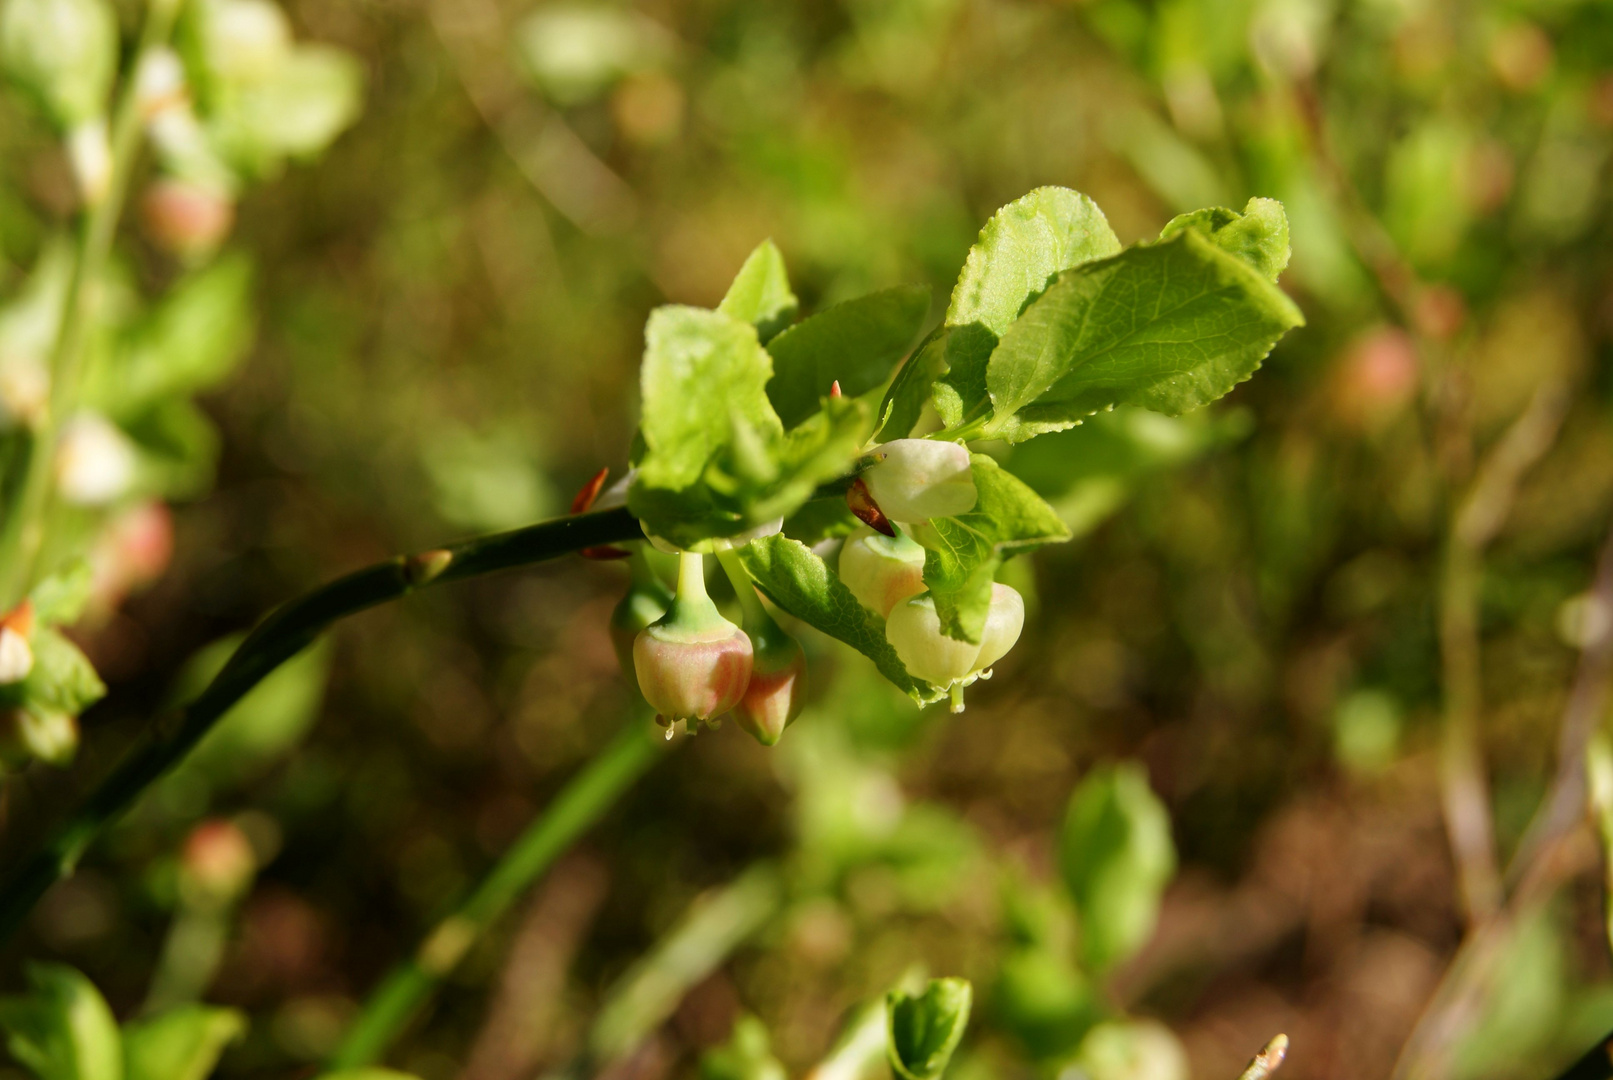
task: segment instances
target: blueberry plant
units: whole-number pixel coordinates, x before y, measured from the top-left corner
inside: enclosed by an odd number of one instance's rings
[[[1124,247],[1093,200],[1068,188],[1041,187],[1003,207],[983,226],[936,326],[925,287],[892,287],[802,317],[778,248],[757,246],[715,309],[668,305],[649,315],[640,381],[641,422],[615,486],[601,472],[565,518],[396,559],[353,573],[269,615],[174,714],[151,728],[97,789],[0,882],[0,927],[9,932],[133,802],[184,760],[246,696],[339,618],[425,588],[571,554],[627,561],[630,583],[610,622],[623,667],[667,735],[718,727],[725,715],[765,746],[778,744],[814,694],[799,636],[812,632],[846,644],[918,707],[944,702],[956,713],[1026,632],[1027,608],[1008,561],[1073,535],[1067,518],[1001,460],[1014,449],[1112,412],[1180,415],[1215,401],[1249,378],[1301,314],[1277,283],[1290,255],[1286,212],[1272,199],[1179,215],[1154,239]],[[218,439],[192,397],[226,377],[251,338],[250,269],[244,255],[222,254],[244,189],[320,152],[355,115],[360,76],[340,51],[292,42],[285,15],[269,0],[152,0],[127,50],[116,10],[104,0],[7,0],[0,8],[0,62],[33,111],[29,138],[57,142],[70,186],[66,227],[41,229],[0,317],[0,690],[7,765],[66,764],[78,746],[77,715],[105,692],[94,668],[62,630],[108,610],[161,571],[169,542],[165,504],[208,486]],[[1093,987],[1147,940],[1175,860],[1165,813],[1136,769],[1097,771],[1073,795],[1062,836],[1060,888],[1031,887],[988,858],[1010,901],[993,1009],[1038,1062],[1116,1077],[1133,1061],[1181,1053],[1161,1030],[1130,1021]],[[666,998],[847,866],[947,847],[959,831],[910,806],[887,830],[847,840],[848,783],[881,784],[878,770],[804,731],[801,755],[842,755],[837,766],[800,769],[804,848],[789,868],[754,867],[677,925],[618,986],[597,1018],[582,1065],[614,1060],[676,1003]],[[28,992],[0,1004],[10,1054],[42,1080],[204,1078],[246,1022],[238,1012],[198,1004],[207,976],[165,964],[143,1012],[120,1025],[94,985],[70,967],[32,965]],[[332,1060],[330,1076],[368,1077],[403,1024],[483,932],[658,753],[634,725],[565,789],[486,880],[374,994]],[[831,1059],[852,1074],[880,1059],[905,1080],[939,1078],[960,1044],[973,1002],[970,983],[915,974],[852,1020]],[[172,939],[206,955],[253,876],[251,849],[230,827],[202,825],[186,844]],[[747,1020],[701,1067],[712,1078],[777,1077],[765,1028]],[[147,245],[165,261],[153,291],[114,242],[135,189]],[[1281,1060],[1277,1043],[1249,1074]]]

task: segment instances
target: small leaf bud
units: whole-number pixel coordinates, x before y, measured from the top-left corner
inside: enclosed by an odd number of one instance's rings
[[[838,576],[862,605],[886,618],[897,604],[926,590],[922,577],[925,550],[903,533],[889,539],[870,530],[849,536],[841,549],[838,565]]]
[[[918,439],[898,439],[884,444],[874,453],[878,460],[864,471],[861,477],[870,495],[887,517],[896,522],[913,522],[965,513],[975,506],[978,496],[970,469],[969,450],[961,444],[942,440]]]

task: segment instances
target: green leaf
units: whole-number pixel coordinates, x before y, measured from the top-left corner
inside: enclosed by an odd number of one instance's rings
[[[779,535],[754,541],[740,549],[738,555],[762,592],[783,610],[824,633],[851,646],[872,660],[885,678],[919,702],[929,702],[925,687],[911,678],[885,637],[883,620],[862,605],[817,555],[798,541]]]
[[[1040,187],[999,209],[986,224],[969,253],[951,298],[945,322],[950,326],[978,324],[1000,337],[1020,314],[1027,300],[1042,293],[1055,275],[1068,268],[1118,253],[1122,247],[1098,206],[1084,194],[1062,187]]]
[[[1221,397],[1256,370],[1282,334],[1305,321],[1292,301],[1248,263],[1222,249],[1195,229],[1185,229],[1166,241],[1134,247],[1116,257],[1068,271],[1024,312],[991,354],[987,378],[994,414],[983,434],[1018,442],[1044,432],[1066,429],[1099,409],[1129,403],[1175,416]]]
[[[318,718],[329,674],[331,650],[327,641],[320,641],[292,657],[257,684],[213,726],[173,774],[191,790],[217,790],[249,781],[258,776],[298,745]],[[192,701],[225,664],[245,635],[232,635],[204,647],[185,663],[170,697],[175,705]]]
[[[10,1054],[42,1080],[123,1080],[122,1044],[116,1022],[102,995],[84,975],[66,965],[38,963],[28,965],[27,976],[31,991],[25,996],[0,999],[0,1028],[4,1029]]]
[[[106,694],[106,688],[88,658],[68,639],[56,631],[45,627],[38,627],[31,640],[35,663],[21,686],[24,704],[31,711],[57,712],[75,717]]]
[[[30,593],[35,619],[43,626],[71,625],[80,617],[90,597],[94,582],[93,572],[88,560],[76,559],[60,570],[41,580]]]
[[[1101,972],[1132,956],[1153,933],[1162,892],[1175,871],[1176,860],[1168,813],[1150,788],[1143,770],[1133,762],[1092,771],[1073,792],[1060,838],[1060,863],[1064,880],[1076,907],[1080,924],[1080,949],[1084,965],[1093,972]]]
[[[1268,198],[1251,198],[1242,213],[1219,207],[1204,209],[1181,215],[1168,222],[1159,236],[1165,240],[1189,227],[1201,232],[1218,246],[1253,266],[1272,282],[1276,281],[1290,260],[1289,225],[1282,203]]]
[[[1061,271],[1120,252],[1121,246],[1100,210],[1088,197],[1065,187],[1041,187],[999,209],[984,227],[970,251],[953,292],[944,324],[967,329],[950,340],[944,356],[948,369],[934,381],[935,408],[949,428],[990,413],[985,367],[992,350],[1030,301],[1041,295]]]
[[[151,1018],[129,1024],[123,1031],[126,1072],[126,1080],[204,1080],[211,1075],[224,1049],[246,1032],[246,1017],[236,1010],[199,1005],[188,1005],[173,1009]]]
[[[12,79],[30,92],[63,130],[70,129],[107,113],[109,93],[117,70],[119,41],[116,9],[106,0],[9,0],[0,9],[0,68]]]
[[[641,371],[642,411],[641,429],[648,449],[639,467],[639,483],[646,487],[679,490],[697,483],[713,457],[746,432],[775,437],[783,434],[764,389],[773,372],[770,357],[761,346],[754,327],[722,313],[684,306],[666,306],[652,311],[646,330],[646,350]]]
[[[948,363],[946,358],[947,340],[953,330],[943,324],[932,330],[900,369],[884,397],[880,408],[881,426],[877,437],[881,442],[908,437],[919,420],[925,403],[930,399],[932,386],[937,378],[948,371]]]
[[[774,377],[767,387],[770,400],[786,427],[793,427],[817,410],[836,380],[846,396],[857,397],[881,386],[917,338],[929,309],[929,288],[919,284],[887,289],[835,305],[799,323],[775,337],[766,347],[774,360]]]
[[[718,307],[718,311],[755,327],[760,340],[765,343],[782,331],[794,320],[798,311],[798,301],[790,287],[782,255],[771,239],[762,242],[748,257]]]
[[[932,979],[923,994],[915,996],[894,990],[887,996],[887,1050],[892,1069],[904,1080],[938,1080],[943,1074],[962,1038],[969,1018],[972,996],[972,984],[961,978]]]
[[[266,174],[278,168],[284,157],[308,157],[319,153],[357,118],[362,105],[363,71],[356,59],[344,51],[322,44],[296,47],[265,76],[239,86],[214,121],[213,132],[231,160],[249,173]]]
[[[92,403],[118,420],[133,418],[166,398],[214,387],[232,371],[250,344],[254,327],[250,299],[252,273],[249,261],[238,257],[220,261],[183,279],[132,337],[123,353],[110,362],[96,366],[96,384],[85,391]]]
[[[966,514],[915,524],[911,530],[914,539],[927,549],[923,577],[931,592],[944,633],[959,640],[978,642],[990,603],[991,587],[997,571],[1005,559],[1047,543],[1069,540],[1070,532],[1056,512],[1026,484],[1000,467],[993,458],[980,454],[970,454],[971,469],[978,495],[975,507]]]
[[[1000,965],[993,997],[994,1011],[1005,1027],[1021,1039],[1034,1056],[1040,1059],[1062,1057],[1074,1050],[1103,1012],[1101,999],[1089,981],[1063,954],[1040,946],[1019,946],[1007,954]]]
[[[699,1073],[701,1080],[787,1080],[786,1070],[771,1052],[770,1039],[765,1025],[753,1015],[742,1015],[735,1023],[728,1042],[705,1052],[700,1058]]]

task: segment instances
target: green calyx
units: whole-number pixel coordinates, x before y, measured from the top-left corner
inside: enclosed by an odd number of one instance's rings
[[[697,553],[685,552],[680,554],[677,587],[671,603],[664,616],[649,627],[646,632],[661,640],[681,642],[705,642],[723,640],[732,636],[739,629],[721,614],[707,593],[704,578],[704,556]]]

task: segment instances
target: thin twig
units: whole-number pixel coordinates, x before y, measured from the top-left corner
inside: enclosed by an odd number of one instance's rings
[[[638,523],[625,507],[560,519],[407,557],[399,557],[353,573],[277,609],[245,639],[219,673],[194,701],[154,723],[109,777],[78,807],[43,845],[0,883],[0,941],[13,934],[36,902],[53,883],[71,873],[87,847],[133,804],[144,790],[179,762],[231,707],[276,668],[302,650],[335,621],[426,587],[536,563],[592,546],[625,542],[643,537]]]
[[[1471,927],[1493,916],[1502,902],[1503,892],[1494,839],[1489,795],[1478,731],[1482,692],[1479,627],[1479,603],[1483,553],[1498,534],[1513,506],[1523,477],[1551,448],[1561,427],[1570,400],[1567,383],[1553,379],[1542,385],[1481,465],[1467,496],[1456,510],[1448,542],[1441,594],[1440,632],[1445,698],[1441,754],[1442,797],[1448,834],[1457,867],[1461,898]]]
[[[1285,1034],[1278,1034],[1252,1059],[1238,1080],[1268,1080],[1281,1066],[1286,1056],[1290,1039]]]
[[[596,857],[572,855],[556,865],[542,889],[533,897],[509,948],[508,955],[481,1028],[470,1047],[458,1080],[525,1080],[533,1074],[544,1054],[555,1052],[551,1040],[569,967],[607,892],[609,874],[606,865]]]
[[[1587,796],[1586,749],[1608,710],[1610,688],[1613,684],[1613,531],[1609,532],[1599,557],[1596,575],[1586,603],[1592,635],[1582,642],[1582,651],[1560,731],[1557,770],[1554,780],[1518,846],[1507,875],[1511,886],[1542,849],[1556,840],[1582,820]]]
[[[410,958],[393,970],[369,996],[361,1012],[331,1059],[331,1069],[355,1069],[378,1061],[407,1024],[481,936],[536,879],[660,757],[641,717],[634,717],[612,743],[572,779],[504,855],[463,904],[433,929]]]

